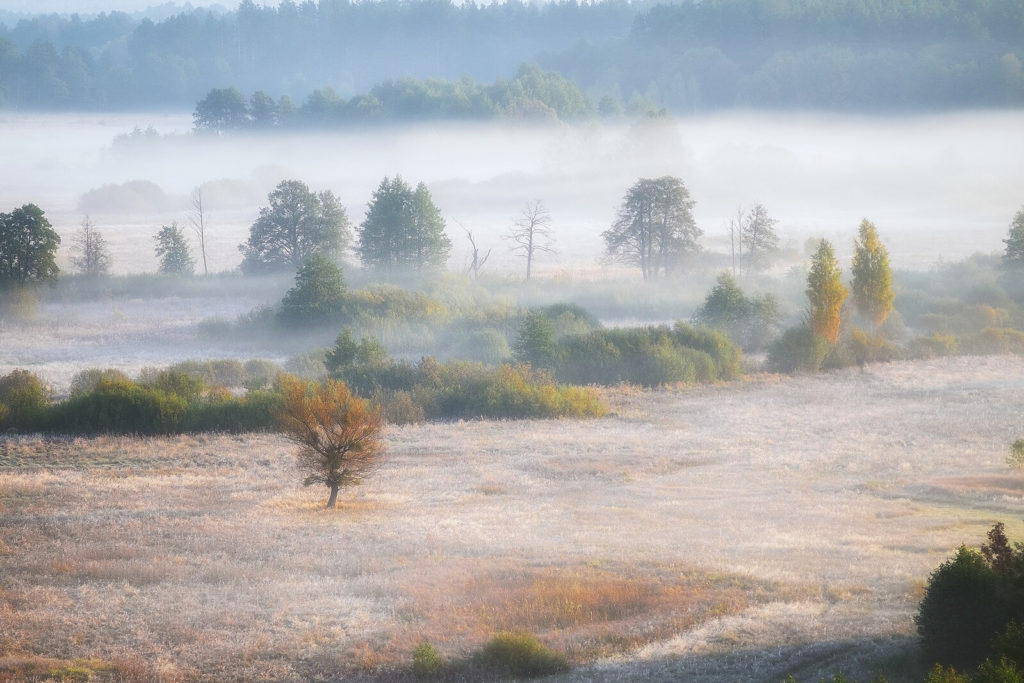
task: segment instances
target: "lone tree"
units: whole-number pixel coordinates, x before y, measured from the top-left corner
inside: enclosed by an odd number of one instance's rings
[[[513,243],[512,251],[526,259],[526,280],[530,281],[533,261],[536,254],[541,253],[553,254],[557,253],[552,246],[553,240],[551,229],[551,217],[543,203],[538,200],[529,203],[522,209],[520,216],[515,222],[506,237]]]
[[[775,225],[779,222],[769,216],[765,207],[761,204],[757,204],[754,208],[749,211],[742,223],[740,240],[742,248],[745,248],[745,252],[748,274],[752,270],[762,270],[768,266],[772,257],[778,250],[778,236],[775,230]]]
[[[0,213],[0,287],[12,285],[16,286],[34,282],[55,280],[59,270],[56,264],[56,252],[61,240],[60,236],[53,230],[42,209],[34,204],[27,204],[8,213]]]
[[[383,451],[383,443],[380,437],[383,424],[379,409],[371,409],[366,401],[353,394],[343,382],[332,380],[317,384],[308,383],[289,375],[281,375],[279,381],[284,401],[279,414],[279,422],[287,438],[299,446],[297,457],[299,469],[307,473],[303,485],[322,484],[329,488],[330,495],[325,508],[334,508],[340,487],[359,484],[374,467]]]
[[[295,284],[283,297],[277,319],[284,323],[308,326],[338,323],[344,312],[345,296],[345,282],[341,268],[321,253],[313,253],[295,275]]]
[[[840,311],[849,292],[842,282],[841,271],[830,242],[823,239],[813,257],[808,275],[806,293],[809,300],[809,324],[814,335],[832,343],[838,342],[840,327]]]
[[[189,212],[189,222],[198,240],[204,275],[208,275],[207,255],[206,246],[206,214],[203,194],[201,187],[197,187],[192,191],[190,199],[191,205]]]
[[[442,268],[446,264],[452,245],[445,233],[445,224],[424,183],[419,183],[414,191],[399,175],[391,179],[385,177],[375,191],[368,207],[366,216],[359,228],[358,254],[364,266],[389,272],[403,268],[419,270]]]
[[[639,266],[645,280],[656,280],[661,273],[666,275],[687,256],[700,251],[698,240],[703,233],[696,225],[692,212],[693,202],[686,187],[678,177],[665,176],[657,179],[639,179],[627,192],[614,225],[602,234],[609,257],[618,261]]]
[[[287,180],[281,182],[268,196],[269,206],[260,209],[259,216],[251,227],[248,241],[238,247],[244,256],[241,268],[245,273],[289,269],[297,271],[312,253],[322,252],[332,260],[340,257],[352,239],[347,214],[331,191],[313,193],[303,181]]]
[[[96,230],[88,215],[86,215],[79,230],[72,237],[72,251],[71,262],[80,273],[89,277],[98,277],[108,274],[110,265],[110,258],[103,235]]]
[[[188,243],[182,230],[175,221],[169,226],[162,226],[160,230],[155,237],[155,252],[160,261],[159,266],[159,273],[171,275],[192,275],[194,271],[194,260],[190,253]]]
[[[853,278],[851,284],[851,291],[854,303],[859,313],[871,321],[876,330],[885,320],[893,309],[894,294],[892,289],[891,274],[887,251],[880,241],[874,223],[864,218],[859,226],[859,238],[855,241],[852,268]]]
[[[1015,215],[1011,223],[1007,239],[1003,240],[1006,246],[1003,258],[1004,263],[1018,267],[1024,266],[1024,206]]]

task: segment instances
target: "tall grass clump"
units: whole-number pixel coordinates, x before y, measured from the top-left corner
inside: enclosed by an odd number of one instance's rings
[[[427,642],[423,642],[418,645],[413,652],[413,672],[419,679],[434,679],[439,678],[444,671],[445,667],[445,661],[443,657],[434,646]]]

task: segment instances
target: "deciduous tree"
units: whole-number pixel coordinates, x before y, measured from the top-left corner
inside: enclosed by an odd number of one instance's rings
[[[256,221],[252,224],[248,241],[238,247],[245,254],[241,268],[247,273],[286,269],[298,270],[310,255],[320,252],[333,260],[341,255],[352,239],[347,214],[331,191],[313,193],[303,181],[287,180],[281,182],[268,196],[269,206],[262,208]]]
[[[285,323],[304,325],[324,325],[338,322],[344,312],[345,292],[345,284],[342,270],[323,253],[313,253],[296,274],[294,287],[287,292],[282,300],[278,318]]]
[[[159,266],[159,272],[172,275],[190,275],[194,273],[194,260],[191,255],[188,243],[182,230],[175,221],[169,226],[162,226],[154,239],[156,244],[155,252],[160,261]]]
[[[686,256],[699,252],[698,238],[704,233],[696,226],[692,213],[693,202],[686,187],[678,177],[665,176],[657,179],[639,179],[627,192],[614,225],[602,234],[609,258],[639,266],[645,280],[654,280],[678,266]]]
[[[823,239],[813,257],[808,275],[806,292],[809,302],[809,320],[810,328],[816,336],[835,344],[839,339],[841,309],[849,291],[842,283],[842,273],[830,242]]]
[[[239,129],[246,127],[249,121],[245,98],[236,88],[216,88],[210,90],[204,98],[197,103],[193,116],[193,122],[196,130],[218,133],[228,130]]]
[[[368,267],[389,271],[405,268],[417,270],[442,268],[447,261],[452,245],[445,233],[445,224],[424,183],[420,183],[413,191],[399,175],[392,179],[385,177],[375,191],[368,207],[366,216],[359,229],[358,253],[363,264]]]
[[[353,394],[343,382],[328,380],[319,384],[311,384],[289,375],[281,375],[279,379],[283,402],[279,415],[279,422],[286,437],[298,446],[297,458],[299,469],[307,474],[303,485],[322,484],[329,487],[330,493],[326,508],[334,508],[339,488],[359,484],[375,466],[383,452],[384,445],[381,436],[383,425],[379,409],[371,408],[365,400]]]
[[[551,228],[551,217],[543,203],[538,200],[529,203],[522,209],[520,216],[514,223],[510,231],[506,236],[513,244],[512,251],[526,259],[526,281],[531,280],[532,266],[535,255],[541,253],[553,254],[557,253],[552,245],[553,239]]]
[[[22,285],[26,283],[56,279],[59,269],[56,263],[56,252],[61,240],[60,236],[53,230],[42,209],[33,204],[27,204],[8,213],[0,213],[0,286],[9,285]]]
[[[770,262],[772,257],[778,250],[778,236],[775,230],[775,226],[779,221],[770,217],[765,207],[761,203],[757,205],[747,213],[741,228],[741,240],[742,246],[745,250],[745,256],[748,274],[751,270],[760,270],[766,268]]]
[[[87,214],[82,222],[81,227],[72,237],[72,252],[71,261],[81,274],[91,277],[99,277],[107,274],[110,266],[110,258],[103,235],[96,229]]]
[[[854,303],[859,313],[870,320],[876,329],[883,323],[893,309],[894,294],[892,289],[891,274],[887,251],[878,236],[876,228],[871,221],[863,219],[859,228],[859,238],[855,241],[852,268],[853,278],[851,284],[851,291]]]
[[[1008,236],[1004,241],[1006,246],[1003,257],[1004,263],[1018,267],[1024,266],[1024,206],[1015,215],[1011,223]]]

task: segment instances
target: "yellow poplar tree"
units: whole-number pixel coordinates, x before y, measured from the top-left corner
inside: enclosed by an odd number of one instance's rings
[[[823,239],[813,257],[808,277],[807,295],[809,300],[809,323],[815,335],[832,343],[836,343],[839,337],[841,308],[849,292],[842,282],[842,273],[832,247],[828,241]]]
[[[880,241],[875,226],[871,221],[863,219],[859,228],[859,239],[855,240],[852,269],[853,277],[851,284],[853,301],[859,313],[870,320],[876,329],[883,323],[893,309],[894,294],[892,289],[891,274],[887,251]]]

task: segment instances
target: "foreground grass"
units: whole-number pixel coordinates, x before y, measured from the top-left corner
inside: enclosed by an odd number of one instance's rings
[[[404,680],[411,677],[412,652],[428,641],[449,661],[468,661],[496,632],[529,631],[575,666],[565,680],[782,680],[788,672],[812,681],[839,671],[858,680],[884,670],[892,681],[913,680],[911,617],[926,575],[961,542],[976,544],[994,520],[1022,517],[1021,476],[1005,468],[1005,450],[1018,433],[1024,363],[1015,358],[962,358],[792,379],[769,378],[678,392],[606,391],[614,415],[592,421],[465,422],[389,429],[387,460],[362,488],[345,492],[336,511],[323,511],[324,491],[302,488],[289,445],[274,435],[48,440],[30,436],[0,438],[0,679],[71,678],[85,667],[100,680]]]

